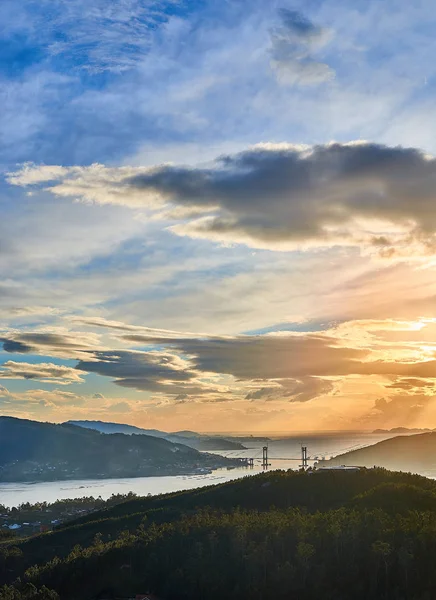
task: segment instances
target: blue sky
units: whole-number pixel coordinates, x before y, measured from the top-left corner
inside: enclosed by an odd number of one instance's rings
[[[436,225],[433,214],[435,95],[436,10],[430,0],[406,4],[398,0],[335,2],[131,0],[3,0],[0,9],[0,91],[3,109],[0,115],[0,334],[6,349],[0,353],[3,413],[58,422],[67,418],[100,418],[165,429],[234,430],[328,429],[402,424],[413,417],[419,425],[436,418],[431,401],[433,380],[421,364],[432,362],[429,338],[434,310],[434,254]],[[298,361],[300,372],[290,366],[311,347],[313,369]],[[420,385],[405,381],[414,370],[419,370]],[[404,339],[389,339],[393,329],[404,332]],[[389,407],[377,408],[379,397],[387,398]],[[422,338],[410,340],[409,331],[422,332]],[[286,362],[276,373],[269,362]]]

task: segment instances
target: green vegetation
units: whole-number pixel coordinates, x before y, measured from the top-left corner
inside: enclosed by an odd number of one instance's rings
[[[85,600],[100,597],[127,597],[150,591],[167,600],[269,599],[328,600],[430,600],[436,596],[436,571],[433,565],[436,554],[436,482],[420,476],[375,469],[356,472],[312,472],[302,473],[275,471],[212,487],[154,497],[132,499],[91,514],[48,533],[17,542],[4,541],[1,545],[6,566],[3,570],[7,593],[24,593],[26,585],[31,584],[38,590],[54,590],[64,600]]]
[[[27,537],[33,533],[37,533],[43,530],[52,529],[52,526],[71,521],[95,511],[111,507],[136,497],[132,491],[127,494],[113,494],[108,500],[104,500],[100,497],[96,498],[91,496],[71,499],[61,499],[52,503],[42,502],[31,504],[27,502],[11,508],[0,504],[0,536],[17,537]],[[9,529],[17,525],[18,529]]]
[[[15,481],[41,481],[90,478],[129,477],[168,475],[202,472],[220,467],[235,466],[239,462],[219,456],[201,453],[182,444],[175,444],[163,439],[145,435],[103,434],[96,431],[68,424],[58,425],[8,417],[0,417],[0,482]]]

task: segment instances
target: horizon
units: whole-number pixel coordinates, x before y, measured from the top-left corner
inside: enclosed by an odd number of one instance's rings
[[[132,1],[77,0],[52,4],[4,0],[4,55],[0,62],[4,105],[0,120],[0,268],[0,415],[44,421],[105,420],[151,429],[264,435],[286,431],[295,433],[436,427],[436,143],[434,139],[436,68],[434,64],[436,13],[430,2],[405,7],[401,0],[343,2],[242,1],[238,2]]]
[[[208,436],[249,437],[257,437],[261,436],[275,438],[280,437],[287,438],[291,438],[299,436],[333,436],[356,435],[374,434],[380,431],[388,433],[392,432],[395,433],[397,429],[413,432],[434,432],[436,429],[428,428],[416,428],[404,426],[399,426],[389,429],[385,429],[381,428],[377,429],[329,430],[306,430],[294,431],[290,430],[284,431],[277,430],[273,431],[266,431],[262,430],[249,432],[245,430],[236,431],[232,430],[210,431],[201,431],[185,429],[181,430],[155,430],[168,434],[177,434],[187,432]],[[67,424],[75,424],[75,422],[86,423],[95,423],[126,426],[131,426],[147,431],[147,428],[141,428],[131,423],[125,422],[97,420],[91,419],[72,419],[65,421],[51,421],[36,419],[23,419],[38,422],[58,425]],[[0,415],[0,418],[4,417],[9,418],[21,418],[8,415]]]

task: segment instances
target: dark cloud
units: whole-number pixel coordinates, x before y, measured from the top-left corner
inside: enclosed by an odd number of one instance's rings
[[[12,353],[29,353],[32,351],[32,347],[22,342],[11,339],[4,339],[4,338],[0,340],[3,344],[3,348],[5,352]]]
[[[83,360],[79,361],[77,368],[84,371],[93,372],[103,375],[110,376],[122,380],[129,380],[138,377],[138,373],[145,381],[149,376],[153,379],[170,379],[174,381],[187,381],[194,375],[176,365],[175,357],[166,353],[151,353],[123,351],[106,351],[104,352],[95,352],[91,360]]]
[[[103,204],[118,204],[161,211],[161,219],[172,219],[174,207],[200,210],[205,216],[198,218],[188,214],[178,217],[179,223],[170,228],[175,234],[211,239],[223,242],[237,242],[263,248],[291,249],[297,247],[345,245],[363,247],[386,257],[434,253],[436,248],[436,160],[413,148],[391,147],[373,143],[334,143],[309,147],[298,147],[287,144],[263,144],[235,155],[221,156],[210,167],[164,166],[117,169],[91,166],[64,168],[57,172],[55,184],[48,188],[55,195],[77,197]],[[28,166],[18,172],[9,174],[9,183],[22,186],[41,184],[53,179],[53,167]]]
[[[98,341],[95,335],[77,332],[77,333],[21,332],[17,333],[11,333],[0,338],[5,351],[11,353],[32,353],[50,356],[58,356],[68,358],[78,358],[92,351],[96,348]]]
[[[334,337],[307,334],[295,336],[248,336],[233,338],[185,339],[161,339],[160,343],[170,345],[179,351],[191,357],[193,368],[200,372],[227,373],[241,380],[266,379],[299,379],[310,376],[341,375],[359,370],[359,361],[365,358],[368,353],[364,350],[342,347]],[[140,342],[142,336],[122,336],[126,340]]]
[[[274,29],[271,35],[271,53],[272,59],[271,64],[276,73],[279,82],[288,85],[300,84],[307,85],[319,83],[330,80],[334,77],[334,71],[327,64],[317,61],[312,54],[325,45],[330,39],[330,31],[314,24],[300,13],[292,10],[283,9],[279,12],[282,20],[281,26]]]
[[[277,242],[312,242],[323,245],[335,243],[372,244],[373,234],[364,241],[364,230],[355,223],[357,219],[378,220],[404,226],[408,232],[427,245],[427,250],[432,251],[436,226],[436,214],[434,210],[436,182],[436,160],[428,158],[414,148],[391,147],[366,143],[345,145],[336,143],[306,149],[290,148],[258,148],[235,155],[220,158],[213,169],[201,169],[166,166],[132,178],[126,183],[149,194],[160,194],[172,203],[210,208],[215,216],[197,220],[176,228],[176,232],[183,234],[258,241],[265,244]],[[395,244],[394,236],[386,236],[385,244]]]
[[[436,381],[436,358],[411,361],[373,360],[373,349],[355,346],[352,338],[344,337],[340,330],[333,329],[323,332],[227,337],[169,337],[172,332],[166,331],[162,337],[157,336],[158,329],[144,335],[128,333],[119,337],[119,341],[155,347],[154,351],[106,350],[97,345],[98,338],[70,332],[63,335],[52,333],[13,333],[2,341],[17,343],[21,352],[21,344],[27,344],[33,353],[72,357],[78,360],[76,369],[47,363],[36,365],[8,361],[0,372],[0,377],[34,379],[62,383],[80,381],[79,371],[110,377],[118,386],[171,396],[179,401],[194,398],[221,400],[229,394],[235,398],[244,396],[249,400],[287,399],[293,402],[305,402],[322,395],[331,393],[337,379],[353,375],[385,377],[390,380],[387,385],[410,394],[430,386],[429,381]],[[214,385],[213,377],[227,374],[235,379],[233,391],[217,377]],[[374,331],[378,323],[371,322]]]
[[[321,395],[330,393],[334,388],[334,384],[330,381],[312,377],[308,377],[300,380],[281,380],[277,386],[271,387],[264,387],[251,392],[247,394],[246,399],[251,400],[277,400],[286,399],[292,402],[306,402],[315,398]]]
[[[209,386],[203,386],[194,380],[199,375],[176,355],[163,352],[107,351],[103,352],[95,352],[89,360],[80,360],[76,366],[79,370],[113,378],[115,383],[119,386],[138,390],[155,392],[178,396],[187,394],[192,395],[199,395],[217,391]]]
[[[436,360],[427,360],[412,362],[380,360],[371,360],[370,350],[348,346],[341,340],[329,334],[308,333],[301,335],[286,335],[242,336],[231,338],[206,338],[202,339],[156,338],[152,342],[169,346],[179,352],[189,356],[194,370],[200,372],[226,373],[240,380],[251,381],[256,379],[269,380],[291,379],[300,381],[312,377],[338,377],[352,375],[378,375],[388,377],[393,376],[407,378],[436,378]],[[127,335],[121,339],[137,343],[150,343],[149,336]]]
[[[174,395],[178,401],[186,401],[189,397],[213,395],[217,399],[225,394],[217,389],[198,382],[199,377],[208,373],[225,374],[231,375],[241,382],[251,382],[252,386],[246,398],[250,400],[261,399],[285,399],[296,402],[304,402],[333,390],[333,383],[317,376],[342,375],[359,370],[358,361],[366,356],[366,351],[339,347],[333,338],[312,335],[302,336],[259,336],[232,338],[194,339],[155,339],[154,342],[169,346],[172,352],[150,352],[116,351],[95,352],[89,360],[80,360],[77,366],[79,370],[113,378],[116,384],[125,387]],[[124,340],[142,342],[141,336],[123,336]],[[252,389],[259,378],[265,384],[258,389]],[[146,336],[147,344],[151,340]]]

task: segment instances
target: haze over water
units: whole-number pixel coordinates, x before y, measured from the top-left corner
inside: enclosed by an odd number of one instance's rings
[[[249,442],[251,447],[241,451],[224,451],[215,453],[231,457],[255,457],[255,468],[218,469],[210,474],[186,476],[174,476],[62,481],[27,483],[20,482],[0,484],[0,504],[10,507],[26,502],[34,503],[45,501],[51,503],[60,499],[75,498],[89,496],[108,498],[114,494],[126,494],[131,491],[139,495],[154,495],[216,484],[261,472],[262,441]],[[300,463],[301,446],[303,442],[308,447],[309,464],[312,464],[315,457],[328,457],[340,454],[350,450],[376,443],[396,434],[375,434],[347,432],[341,433],[313,434],[274,439],[268,442],[270,469],[297,469]]]

